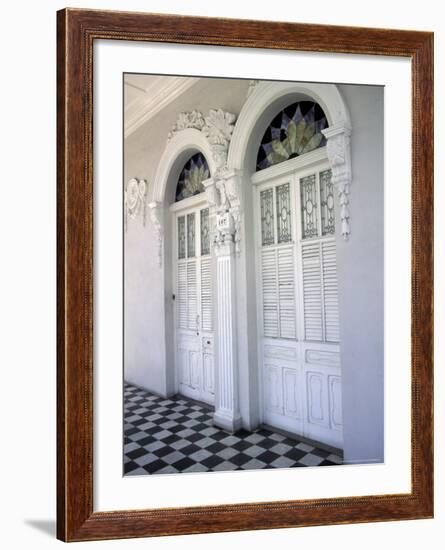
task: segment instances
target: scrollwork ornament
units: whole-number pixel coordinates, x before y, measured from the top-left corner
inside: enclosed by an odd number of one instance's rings
[[[344,239],[348,240],[351,232],[350,223],[350,214],[349,201],[350,187],[352,180],[350,141],[351,130],[348,126],[338,125],[338,126],[321,130],[327,139],[327,153],[332,172],[332,183],[337,192],[340,208],[341,230]]]
[[[142,179],[132,178],[127,184],[124,194],[125,212],[125,230],[128,226],[128,218],[135,219],[142,213],[142,223],[145,228],[146,216],[146,207],[147,185],[146,180]]]

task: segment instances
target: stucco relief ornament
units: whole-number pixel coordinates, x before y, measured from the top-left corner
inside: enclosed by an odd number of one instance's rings
[[[163,218],[163,214],[162,203],[154,201],[149,204],[150,218],[151,223],[155,234],[157,238],[158,264],[159,267],[162,267],[162,262],[163,240],[164,235]]]
[[[221,109],[211,109],[208,116],[205,119],[205,125],[202,130],[211,145],[222,145],[228,148],[234,128],[234,124],[236,119],[236,115],[226,112]]]
[[[192,128],[201,131],[205,125],[205,120],[203,115],[199,110],[195,110],[188,112],[182,112],[178,114],[177,120],[172,129],[168,134],[167,141],[170,141],[177,132],[187,129]]]
[[[146,216],[146,202],[147,184],[146,180],[134,178],[127,183],[124,196],[125,208],[125,229],[127,229],[128,217],[132,219],[136,219],[141,212],[142,215],[142,220],[143,226],[145,226]]]
[[[349,201],[350,187],[352,180],[350,141],[351,129],[347,126],[336,126],[321,131],[327,139],[327,152],[332,171],[332,182],[337,192],[340,207],[341,231],[344,239],[347,241],[351,232],[350,223],[350,214]]]
[[[217,180],[215,186],[219,196],[218,217],[230,217],[230,230],[232,233],[232,239],[235,244],[235,250],[238,255],[240,254],[241,230],[241,225],[242,211],[239,186],[240,184],[240,173],[236,171],[227,172],[221,179]],[[221,242],[220,236],[215,240],[216,244]],[[228,238],[225,235],[223,242]]]
[[[249,83],[247,93],[247,98],[250,96],[256,87],[260,82],[260,80],[249,80]]]

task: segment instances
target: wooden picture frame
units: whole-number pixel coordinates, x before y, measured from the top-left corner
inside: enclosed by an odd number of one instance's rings
[[[57,13],[58,121],[57,125],[58,221],[58,347],[57,538],[72,541],[279,528],[316,525],[427,518],[433,517],[433,117],[433,34],[426,32],[175,16],[149,14],[65,9]],[[411,344],[412,360],[411,493],[399,494],[179,508],[93,512],[93,150],[93,43],[98,39],[211,45],[405,57],[412,61],[412,339]]]

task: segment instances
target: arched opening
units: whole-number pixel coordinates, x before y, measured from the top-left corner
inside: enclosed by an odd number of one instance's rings
[[[349,124],[349,116],[336,86],[286,83],[260,83],[249,98],[240,114],[232,140],[228,162],[230,168],[242,171],[241,189],[244,218],[244,236],[243,257],[239,260],[237,285],[247,296],[245,305],[240,304],[238,318],[244,318],[245,339],[241,333],[240,359],[240,383],[242,394],[249,394],[249,408],[242,412],[243,419],[248,413],[252,425],[264,424],[342,448],[341,392],[338,299],[336,272],[335,214],[331,165],[327,153],[325,130],[341,122]]]
[[[328,125],[325,113],[317,103],[310,101],[297,101],[284,108],[276,115],[267,128],[264,134],[257,154],[256,169],[258,171],[291,159],[326,145],[326,139],[322,132]]]
[[[207,161],[202,153],[198,152],[191,156],[184,166],[179,176],[176,188],[175,197],[175,202],[197,195],[205,191],[203,182],[210,177],[210,172]]]
[[[203,182],[210,177],[209,164],[201,151],[189,155],[177,178],[175,190],[175,202],[171,204],[169,209],[172,229],[172,268],[171,272],[173,294],[175,385],[177,392],[187,397],[210,404],[214,403],[215,390],[214,357],[214,334],[212,264],[210,229],[210,212],[205,193]]]
[[[172,136],[160,161],[155,180],[152,205],[161,210],[163,271],[164,284],[165,356],[166,395],[180,394],[212,404],[214,393],[213,331],[214,327],[213,314],[212,257],[210,242],[210,222],[209,209],[203,183],[214,172],[215,168],[208,143],[198,130],[188,129]]]

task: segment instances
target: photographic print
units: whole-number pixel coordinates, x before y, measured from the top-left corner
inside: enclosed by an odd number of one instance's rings
[[[384,462],[384,86],[217,78],[127,73],[123,75],[124,103],[124,207],[122,227],[124,235],[124,443],[123,472],[125,476],[197,473],[380,463]]]
[[[64,542],[427,518],[433,517],[433,246],[433,32],[88,10],[66,9],[57,13],[57,145],[58,324],[57,536]]]

